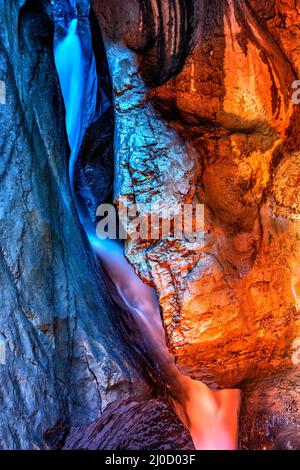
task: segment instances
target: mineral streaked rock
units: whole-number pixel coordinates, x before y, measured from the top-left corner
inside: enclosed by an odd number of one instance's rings
[[[299,450],[300,446],[300,416],[299,412],[300,402],[299,394],[300,372],[293,370],[288,370],[266,378],[265,380],[255,381],[245,386],[242,407],[242,412],[240,418],[240,448],[254,450]]]
[[[253,11],[246,2],[195,2],[191,21],[197,25],[188,57],[172,79],[150,82],[151,58],[146,70],[147,86],[143,78],[143,65],[147,47],[142,41],[136,56],[132,51],[135,37],[139,40],[148,28],[130,17],[127,23],[94,0],[96,13],[104,34],[115,97],[117,139],[115,153],[117,167],[115,196],[128,196],[130,201],[148,206],[151,201],[167,201],[171,207],[177,203],[202,202],[206,205],[204,243],[171,240],[147,243],[128,240],[127,255],[141,277],[157,289],[170,347],[176,356],[179,367],[196,377],[225,386],[234,386],[245,380],[298,362],[299,308],[299,224],[296,218],[300,208],[297,187],[299,180],[299,110],[291,101],[291,84],[297,77],[298,61],[291,45],[299,41],[299,31],[287,25],[282,37],[277,21],[285,7],[281,2],[268,2],[258,10],[252,1]],[[155,24],[164,21],[164,15],[158,17],[154,7]],[[160,58],[172,57],[172,51],[164,44],[167,51]],[[286,7],[293,12],[293,25],[298,14],[296,8]],[[174,25],[173,34],[184,40]],[[153,3],[164,8],[159,0]]]
[[[207,205],[205,246],[170,241],[148,246],[128,245],[128,256],[144,279],[157,287],[169,340],[181,367],[197,377],[228,386],[256,376],[256,382],[244,384],[242,444],[250,448],[261,448],[265,436],[257,443],[253,432],[259,425],[264,432],[271,420],[259,398],[267,395],[268,409],[272,411],[272,401],[282,382],[272,378],[261,381],[265,372],[298,362],[296,319],[299,309],[299,269],[298,224],[293,219],[299,212],[298,184],[299,180],[298,108],[292,108],[287,92],[290,80],[299,74],[299,13],[295,2],[250,2],[261,21],[245,29],[244,2],[224,2],[195,0],[192,21],[200,26],[195,32],[195,42],[178,27],[190,12],[184,9],[184,1],[173,1],[177,21],[167,21],[167,11],[149,20],[151,34],[146,37],[138,0],[95,2],[98,18],[105,36],[111,71],[116,105],[117,155],[120,170],[116,179],[116,195],[123,194],[147,205],[152,197],[174,202],[204,201]],[[0,79],[6,82],[6,104],[0,105],[2,158],[0,164],[1,186],[0,238],[1,244],[1,340],[6,342],[5,363],[0,365],[1,403],[0,448],[43,448],[47,446],[43,434],[57,423],[70,422],[73,426],[93,422],[109,403],[139,389],[139,355],[131,355],[118,330],[120,316],[111,303],[102,280],[94,266],[70,197],[67,178],[67,149],[63,106],[53,63],[51,26],[40,10],[41,1],[29,1],[25,10],[19,11],[25,1],[1,2],[1,38]],[[289,402],[288,411],[296,412],[292,396],[299,382],[288,374],[282,374],[285,395],[278,394],[275,428],[294,429],[294,422],[285,418],[284,402]],[[236,46],[244,73],[232,74],[223,64],[235,59],[229,29],[236,35]],[[176,35],[173,27],[190,46],[174,56]],[[132,405],[135,413],[165,408],[151,405]],[[299,445],[289,438],[271,445],[288,448]],[[238,79],[238,99],[229,99],[234,87],[234,79]],[[257,72],[257,81],[251,82],[251,65]],[[181,68],[177,77],[166,82],[177,67]],[[134,437],[121,445],[137,445]],[[165,42],[165,28],[171,28],[167,35],[172,41]],[[261,421],[254,416],[263,408]],[[150,446],[159,446],[153,437]],[[151,66],[156,75],[151,82]],[[247,84],[246,91],[242,86],[243,77]],[[192,52],[186,62],[187,49]]]
[[[168,404],[158,399],[151,399],[153,400],[137,402],[127,400],[115,403],[109,406],[100,419],[89,425],[77,428],[74,427],[70,429],[62,449],[67,450],[77,449],[84,450],[194,450],[194,448],[189,433],[180,422]]]
[[[144,391],[138,355],[126,346],[119,331],[121,313],[112,304],[101,274],[97,270],[79,222],[70,193],[68,179],[68,151],[64,121],[64,110],[53,58],[52,26],[49,19],[41,12],[41,2],[29,1],[23,10],[24,1],[14,0],[10,2],[0,0],[1,29],[0,79],[6,82],[6,104],[0,106],[1,125],[0,132],[1,151],[0,170],[1,183],[0,210],[0,261],[1,305],[0,332],[1,342],[5,341],[5,364],[0,364],[0,386],[1,406],[0,449],[38,449],[48,447],[42,434],[61,420],[77,426],[97,419],[108,404],[131,393]]]

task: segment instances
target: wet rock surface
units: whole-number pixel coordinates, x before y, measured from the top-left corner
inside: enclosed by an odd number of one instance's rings
[[[181,62],[174,66],[177,54],[173,43],[161,44],[156,60],[168,58],[170,76],[153,82],[148,78],[152,63],[146,68],[147,79],[143,76],[144,60],[148,53],[145,31],[153,31],[147,21],[140,27],[142,11],[126,23],[119,17],[112,14],[113,6],[103,6],[95,0],[94,6],[105,40],[114,93],[116,134],[115,161],[115,199],[127,196],[129,207],[138,204],[147,217],[153,203],[165,202],[169,207],[191,203],[205,203],[205,227],[199,240],[169,238],[165,240],[128,240],[127,256],[140,276],[157,290],[169,343],[180,368],[194,376],[222,386],[236,386],[244,379],[259,376],[279,367],[297,362],[299,292],[293,288],[299,276],[296,266],[299,261],[299,223],[296,219],[300,207],[296,189],[299,173],[298,119],[299,109],[291,100],[291,85],[296,78],[296,57],[289,46],[298,36],[294,27],[283,33],[284,46],[275,19],[285,7],[279,2],[273,5],[273,17],[264,23],[265,10],[256,15],[247,2],[193,2],[193,9],[183,11],[179,0],[176,9],[182,20],[187,15],[194,29],[183,32],[177,28],[175,19],[166,33],[189,45],[188,53],[183,46]],[[156,31],[163,27],[168,6],[157,1],[152,13]],[[132,45],[136,40],[141,45],[137,51]],[[136,7],[137,1],[127,3]]]
[[[147,392],[138,353],[126,346],[119,329],[122,312],[113,305],[101,272],[96,265],[78,219],[70,193],[68,178],[68,148],[64,122],[65,113],[53,58],[53,22],[43,11],[41,2],[0,1],[1,25],[0,79],[6,83],[6,103],[0,105],[1,124],[0,135],[1,146],[0,263],[1,306],[0,327],[1,350],[0,379],[1,413],[0,449],[35,449],[48,448],[43,434],[61,420],[74,425],[86,424],[98,418],[109,403],[121,397]]]
[[[171,205],[205,202],[205,227],[199,240],[166,240],[159,242],[128,242],[127,256],[141,278],[158,290],[169,345],[181,370],[216,387],[242,386],[243,393],[240,434],[241,448],[299,448],[298,372],[288,369],[298,364],[300,287],[299,256],[299,148],[299,107],[291,105],[290,86],[299,73],[299,12],[295,2],[188,1],[175,0],[168,11],[163,1],[140,2],[136,1],[92,1],[103,37],[107,61],[102,85],[112,91],[108,113],[87,130],[81,151],[78,190],[89,203],[92,217],[97,204],[112,197],[112,141],[114,137],[115,197],[127,196],[130,204],[143,203],[147,215],[152,201]],[[53,58],[53,20],[63,21],[59,9],[45,14],[40,1],[0,0],[1,28],[0,80],[6,83],[6,100],[0,105],[1,127],[0,281],[1,285],[0,339],[1,343],[0,386],[1,408],[0,449],[76,448],[127,449],[190,449],[191,439],[166,403],[150,398],[149,383],[156,378],[150,362],[143,357],[138,335],[133,340],[124,321],[127,317],[112,301],[103,275],[91,254],[70,194],[68,178],[68,148],[64,122],[65,114]],[[82,20],[87,23],[88,1],[79,1]],[[97,56],[97,29],[95,24],[93,42]],[[99,36],[100,61],[103,60],[103,44]]]
[[[299,450],[300,446],[300,424],[299,413],[300,403],[299,394],[300,374],[299,370],[290,370],[278,373],[260,381],[255,381],[245,386],[240,419],[240,448],[246,450]]]
[[[299,362],[299,207],[299,107],[292,102],[292,83],[299,77],[299,60],[296,52],[299,41],[298,9],[293,2],[285,2],[193,1],[191,9],[183,10],[180,0],[171,3],[158,1],[146,3],[149,7],[148,22],[143,23],[143,7],[139,8],[137,1],[121,2],[121,11],[131,10],[130,16],[124,21],[123,14],[115,15],[114,1],[104,6],[96,0],[93,4],[104,37],[114,94],[116,139],[115,154],[115,200],[126,195],[129,207],[138,204],[146,217],[150,212],[152,203],[165,202],[171,207],[188,203],[205,203],[205,226],[200,239],[135,240],[130,237],[127,243],[127,257],[143,280],[156,288],[162,310],[162,315],[170,347],[181,371],[216,387],[244,386],[245,381],[256,380],[258,389],[270,373],[297,366]],[[175,42],[162,43],[158,34],[173,7],[182,18],[188,17],[193,30],[176,28],[177,17],[165,27],[166,35],[173,35]],[[149,53],[148,30],[157,47],[155,59]],[[176,41],[188,44],[188,49],[182,48],[180,61],[176,53]],[[155,72],[159,60],[164,73],[159,77]]]
[[[139,402],[129,401],[117,402],[109,406],[103,414],[101,418],[87,426],[78,428],[71,428],[62,448],[64,450],[78,449],[85,450],[193,450],[194,448],[189,433],[180,422],[170,406],[166,403],[157,399]]]

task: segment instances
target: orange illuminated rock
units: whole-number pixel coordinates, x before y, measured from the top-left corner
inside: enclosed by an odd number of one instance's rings
[[[300,256],[300,131],[300,106],[292,102],[293,82],[300,76],[299,31],[300,12],[293,2],[270,1],[266,2],[230,0],[226,2],[194,0],[190,29],[184,36],[180,28],[189,13],[180,0],[167,13],[159,0],[150,3],[160,6],[162,11],[154,10],[151,25],[143,26],[143,11],[137,20],[126,27],[120,18],[118,24],[95,2],[98,19],[104,32],[115,95],[116,129],[120,148],[115,151],[118,170],[115,196],[126,195],[133,201],[147,206],[150,200],[167,201],[172,204],[205,203],[205,224],[202,242],[197,243],[191,240],[127,241],[127,257],[143,280],[157,289],[169,346],[176,358],[178,367],[192,377],[220,387],[240,386],[252,379],[259,380],[279,370],[296,367],[299,362]],[[183,58],[175,47],[182,43]],[[120,35],[111,32],[112,21]],[[134,49],[135,35],[140,46]],[[172,21],[167,21],[168,14],[172,15]],[[156,36],[157,31],[165,32]]]

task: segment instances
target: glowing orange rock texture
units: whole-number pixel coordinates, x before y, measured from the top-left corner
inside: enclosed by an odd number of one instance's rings
[[[298,189],[300,181],[300,106],[292,102],[293,84],[300,76],[300,3],[296,1],[196,1],[193,5],[192,31],[186,39],[188,50],[181,64],[176,54],[178,70],[168,76],[164,64],[174,56],[180,42],[176,35],[189,14],[178,0],[167,13],[161,3],[154,0],[153,5],[160,5],[161,10],[153,9],[152,28],[158,32],[160,21],[165,23],[165,45],[164,62],[159,64],[160,48],[148,42],[136,2],[132,1],[131,15],[127,23],[112,18],[113,6],[102,7],[95,1],[95,9],[106,40],[135,52],[135,60],[130,56],[111,71],[115,94],[117,127],[122,145],[122,129],[132,125],[132,133],[154,133],[161,146],[151,143],[141,146],[138,165],[135,149],[140,143],[123,140],[127,163],[120,167],[117,195],[125,195],[140,203],[155,198],[181,204],[193,202],[205,204],[204,242],[198,244],[187,240],[129,241],[127,245],[127,256],[143,280],[157,289],[169,346],[176,357],[179,368],[193,377],[221,387],[239,386],[299,365],[300,255],[300,197]],[[130,87],[123,85],[119,76],[127,70],[131,73]],[[136,106],[124,108],[123,97],[129,93]],[[161,133],[153,130],[152,116],[161,122]],[[117,56],[116,50],[108,48],[108,58]],[[140,124],[148,112],[150,125]]]

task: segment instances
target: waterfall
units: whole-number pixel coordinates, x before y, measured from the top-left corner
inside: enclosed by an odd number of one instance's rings
[[[95,116],[97,89],[97,77],[95,59],[92,53],[90,60],[86,60],[80,34],[78,33],[79,21],[77,16],[75,0],[64,0],[68,13],[66,35],[57,39],[54,46],[54,56],[66,110],[66,127],[71,151],[69,167],[69,173],[71,189],[80,220],[92,247],[115,286],[121,300],[135,320],[142,334],[146,345],[159,369],[160,375],[165,382],[179,417],[189,429],[196,449],[236,449],[237,433],[237,420],[240,397],[239,390],[222,390],[214,393],[202,382],[193,380],[181,374],[176,365],[173,357],[168,350],[157,297],[153,289],[143,283],[125,257],[123,247],[118,241],[108,240],[101,240],[97,237],[95,227],[88,218],[86,209],[77,197],[74,185],[74,174],[76,161],[85,131],[92,122]]]
[[[62,41],[55,49],[55,60],[57,71],[59,76],[66,109],[66,128],[71,150],[70,167],[71,186],[72,186],[74,162],[78,153],[83,131],[83,117],[82,112],[84,96],[84,69],[81,44],[77,32],[78,22],[78,18],[72,18],[70,22],[66,37]]]

